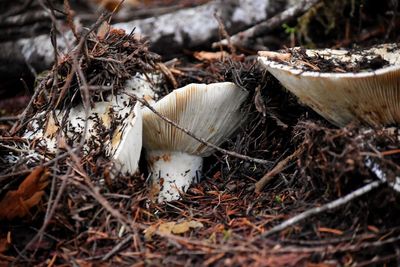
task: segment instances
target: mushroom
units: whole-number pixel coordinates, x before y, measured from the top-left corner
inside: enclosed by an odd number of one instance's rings
[[[241,105],[248,96],[248,92],[229,82],[209,84],[191,84],[175,90],[151,106],[161,115],[173,121],[196,136],[216,145],[220,145],[237,129],[246,117],[240,110]],[[159,190],[158,202],[177,200],[180,196],[180,192],[185,192],[194,180],[199,180],[204,157],[208,156],[212,153],[213,149],[201,143],[161,118],[146,107],[143,111],[143,145],[146,150],[146,156],[149,168],[152,174],[153,185]]]
[[[259,51],[259,62],[291,92],[297,96],[301,102],[309,106],[332,123],[340,127],[354,121],[374,127],[400,123],[400,46],[396,44],[383,44],[359,51],[333,50],[329,49],[315,50],[305,50],[306,56],[317,61],[328,60],[340,70],[341,66],[351,67],[365,63],[374,67],[374,60],[385,61],[389,63],[374,69],[362,70],[356,73],[347,71],[340,73],[321,72],[316,66],[304,61],[293,58],[291,54],[286,52],[281,52]],[[388,181],[387,175],[380,164],[373,157],[365,156],[364,163],[376,177],[385,182],[396,191],[400,192],[400,177],[396,176],[393,182]],[[301,53],[301,48],[292,48],[291,53]],[[311,67],[312,71],[304,70]]]
[[[328,60],[339,67],[359,64],[363,61],[372,61],[378,57],[388,62],[388,66],[382,66],[374,70],[370,69],[361,71],[356,73],[352,72],[339,73],[335,72],[320,72],[317,67],[289,56],[287,51],[281,53],[265,51],[259,52],[259,62],[291,92],[297,96],[301,102],[309,106],[332,123],[338,126],[343,126],[351,122],[355,121],[375,127],[384,125],[400,123],[400,46],[396,44],[383,44],[357,52],[353,51],[325,49],[319,50],[304,50],[307,56],[316,60]],[[289,52],[293,53],[300,52],[302,48],[294,48]],[[308,68],[313,70],[304,70]]]
[[[155,97],[155,93],[152,89],[152,85],[143,74],[137,74],[126,82],[126,86],[115,95],[108,96],[105,101],[97,102],[90,108],[87,120],[87,132],[84,138],[84,142],[82,150],[85,155],[93,152],[97,153],[103,151],[106,157],[112,160],[114,164],[111,175],[115,177],[119,171],[125,174],[135,174],[138,169],[138,164],[141,152],[142,144],[142,110],[140,102],[132,102],[130,94],[151,99]],[[58,144],[58,140],[64,139],[69,144],[73,146],[78,145],[85,131],[85,121],[86,115],[83,105],[79,105],[68,109],[54,111],[55,117],[50,113],[40,113],[35,116],[30,126],[30,130],[25,132],[24,137],[30,140],[36,140],[36,146],[44,148],[45,152],[43,155],[36,155],[40,158],[47,154],[53,154],[57,152]]]

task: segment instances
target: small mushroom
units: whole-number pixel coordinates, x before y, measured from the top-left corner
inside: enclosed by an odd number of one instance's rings
[[[248,92],[232,83],[226,82],[210,84],[191,84],[174,91],[151,106],[163,116],[173,121],[196,136],[216,145],[222,144],[240,125],[246,116],[240,110],[241,105],[248,96]],[[146,107],[143,111],[143,145],[146,150],[146,156],[152,176],[153,185],[160,190],[158,197],[158,202],[169,201],[179,199],[181,192],[185,192],[194,180],[199,179],[204,157],[208,156],[213,152],[212,148],[206,146],[167,122]]]
[[[297,96],[301,102],[311,107],[318,113],[337,126],[343,126],[354,121],[376,127],[381,125],[396,124],[400,123],[400,46],[396,44],[385,44],[359,51],[333,50],[329,49],[313,50],[305,50],[306,56],[313,59],[332,63],[337,66],[337,70],[342,72],[322,72],[317,66],[304,61],[289,57],[287,51],[282,52],[282,57],[274,53],[259,52],[259,62],[291,92]],[[363,62],[372,69],[360,69],[356,72],[343,70],[341,66],[359,65]],[[374,61],[378,58],[387,62],[387,65],[374,68]],[[299,48],[294,48],[289,52],[293,53],[305,51]]]

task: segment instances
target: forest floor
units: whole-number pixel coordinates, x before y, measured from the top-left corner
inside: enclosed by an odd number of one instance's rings
[[[180,200],[159,204],[153,201],[148,179],[149,175],[145,161],[140,162],[141,173],[135,176],[122,176],[105,185],[101,182],[107,175],[107,161],[99,155],[59,154],[51,161],[34,165],[25,160],[7,165],[3,156],[23,145],[21,115],[30,101],[35,87],[45,90],[56,75],[64,85],[72,71],[63,65],[74,57],[72,53],[38,80],[35,84],[29,78],[25,83],[5,81],[1,87],[0,118],[0,199],[0,265],[59,266],[269,266],[341,266],[399,265],[400,258],[400,194],[378,179],[365,163],[365,155],[373,155],[381,159],[385,168],[396,176],[400,173],[399,131],[393,128],[370,129],[354,124],[341,128],[335,127],[311,109],[303,105],[257,62],[257,49],[251,47],[227,46],[222,54],[221,49],[211,50],[211,43],[194,48],[182,48],[181,53],[171,58],[166,51],[159,56],[151,52],[151,44],[133,41],[123,34],[127,43],[121,50],[131,45],[150,66],[136,62],[126,68],[137,71],[162,70],[166,78],[161,95],[189,83],[206,83],[231,81],[247,89],[251,94],[243,109],[247,114],[247,120],[221,148],[245,156],[248,160],[217,151],[205,160],[202,180],[189,188]],[[319,7],[319,15],[312,12],[294,18],[271,33],[272,38],[281,40],[278,44],[274,41],[266,46],[273,50],[295,46],[311,46],[332,48],[367,47],[373,44],[399,42],[400,36],[396,26],[400,19],[390,5],[380,6],[373,1],[364,5],[343,0],[335,6],[326,1]],[[96,28],[95,34],[89,35],[83,43],[91,48],[94,42],[118,48],[106,55],[111,61],[122,44],[111,35],[101,38]],[[146,6],[149,10],[176,5],[178,1],[149,1]],[[47,107],[42,98],[36,96],[26,117]],[[183,1],[182,9],[208,1]],[[281,225],[299,214],[303,214],[298,221]],[[325,206],[336,200],[342,201],[339,205]],[[105,63],[98,68],[109,70],[110,66]],[[356,191],[363,188],[365,192],[357,196]],[[252,159],[262,159],[264,163],[257,163]],[[15,86],[13,91],[7,90],[8,86]],[[90,68],[84,70],[88,78]],[[221,24],[222,37],[226,35]]]

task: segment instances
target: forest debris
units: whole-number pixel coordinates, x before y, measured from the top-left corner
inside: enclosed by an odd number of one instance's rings
[[[358,189],[346,195],[331,202],[325,204],[321,206],[309,209],[273,227],[259,236],[254,239],[253,238],[253,242],[260,238],[264,238],[271,235],[279,232],[300,222],[310,217],[327,211],[332,210],[344,205],[357,198],[370,192],[374,189],[382,185],[383,181],[375,181],[365,185]]]
[[[48,180],[49,174],[45,168],[39,166],[32,171],[30,175],[28,175],[20,185],[17,190],[14,190],[7,192],[3,199],[0,202],[0,219],[5,219],[9,220],[20,217],[23,217],[29,214],[29,209],[33,207],[39,203],[41,199],[44,194],[44,189],[49,182]]]
[[[303,140],[301,146],[303,146],[305,152],[299,156],[299,163],[302,167],[306,175],[313,175],[318,177],[314,181],[324,184],[328,183],[332,189],[336,189],[338,195],[341,195],[341,191],[351,187],[351,182],[359,181],[359,174],[366,176],[371,176],[371,173],[383,182],[387,182],[390,186],[394,187],[398,186],[398,181],[397,177],[399,172],[399,159],[397,154],[382,156],[379,151],[390,151],[398,148],[399,136],[399,132],[394,128],[368,129],[351,126],[340,129],[332,129],[310,122],[300,122],[295,131],[297,136],[302,136]],[[344,179],[346,173],[355,179]]]
[[[75,166],[66,166],[64,158],[56,160],[49,164],[54,172],[63,171],[67,168],[73,168],[72,173],[58,176],[50,193],[48,207],[55,212],[46,213],[43,224],[48,226],[37,233],[46,238],[56,239],[50,248],[40,247],[38,252],[30,249],[22,252],[18,249],[24,245],[23,238],[13,238],[13,245],[7,253],[17,257],[15,265],[32,265],[75,264],[97,265],[102,260],[111,265],[181,265],[201,262],[210,263],[214,266],[298,266],[310,262],[344,264],[350,257],[354,264],[370,259],[376,262],[394,254],[388,265],[395,261],[399,230],[398,203],[400,197],[383,186],[368,196],[352,202],[339,209],[312,218],[290,231],[285,232],[285,238],[271,238],[261,239],[253,245],[248,245],[246,241],[291,214],[298,214],[307,207],[320,205],[334,197],[331,188],[347,179],[353,182],[345,188],[346,194],[359,179],[371,179],[370,172],[355,175],[347,169],[353,167],[357,173],[359,159],[351,149],[352,141],[345,150],[335,138],[343,132],[325,128],[322,132],[329,132],[324,140],[318,134],[310,138],[302,134],[300,141],[309,142],[299,164],[285,170],[285,175],[270,187],[267,194],[256,195],[251,188],[256,177],[261,177],[269,167],[217,153],[208,158],[207,178],[218,172],[215,179],[205,179],[186,194],[184,199],[165,206],[149,204],[146,190],[143,185],[146,180],[145,172],[141,177],[124,177],[118,181],[118,187],[106,188],[100,185],[95,192],[104,199],[94,196],[85,189],[84,176],[96,183],[102,174],[102,160],[93,161],[91,157],[80,157],[77,153]],[[275,160],[283,155],[291,154],[298,144],[292,141],[291,129],[298,120],[317,118],[313,112],[299,105],[291,95],[280,90],[279,84],[268,75],[268,90],[261,90],[259,99],[265,99],[268,106],[267,116],[263,117],[255,110],[254,103],[249,103],[249,107],[243,107],[249,112],[249,124],[223,146],[228,150],[266,160]],[[222,68],[223,64],[204,62],[194,66],[183,65],[182,71],[188,76],[176,78],[181,87],[189,80],[200,78],[206,81],[225,78],[237,81],[252,93],[260,83],[260,76],[242,75],[247,69],[235,67]],[[144,234],[135,235],[134,230],[122,224],[122,218],[126,222],[141,226],[174,221],[179,222],[179,218],[193,218],[207,224],[204,228],[178,235],[153,236],[153,240],[140,244]],[[33,224],[24,220],[16,224],[3,224],[2,228],[17,233],[35,229],[43,218],[41,213]],[[329,234],[318,235],[318,225],[334,229],[343,229],[345,234],[336,237]],[[111,238],[88,243],[87,235],[94,231],[103,233]],[[281,128],[271,118],[271,111],[288,126],[287,131]],[[373,234],[366,227],[366,223],[375,225],[380,230]],[[377,151],[391,151],[397,149],[392,146],[379,146]],[[319,178],[326,176],[335,177],[317,185]],[[17,171],[26,169],[23,163],[11,170]],[[17,175],[4,171],[0,179],[6,175]],[[61,181],[67,185],[63,191],[60,186]],[[388,161],[389,155],[381,158],[384,162]],[[116,210],[124,217],[115,217]],[[253,64],[250,57],[245,62]],[[328,176],[333,172],[338,175]],[[0,261],[5,259],[0,254]],[[109,205],[104,205],[105,199]]]
[[[182,234],[189,231],[191,229],[201,228],[205,226],[201,223],[201,222],[193,220],[189,220],[191,221],[175,222],[167,222],[150,226],[145,230],[144,231],[146,240],[151,240],[153,235],[157,233],[158,232],[162,234]]]
[[[260,57],[264,57],[269,60],[278,62],[303,71],[317,71],[322,73],[326,72],[333,73],[337,72],[341,73],[362,72],[379,69],[398,64],[398,56],[396,51],[400,49],[397,44],[381,44],[368,48],[336,49],[305,49],[301,47],[295,47],[277,52],[271,51],[259,51],[258,53]]]

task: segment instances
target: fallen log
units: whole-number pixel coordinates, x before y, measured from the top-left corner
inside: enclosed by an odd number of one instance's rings
[[[198,46],[204,45],[211,41],[216,41],[219,37],[219,26],[217,21],[214,17],[215,13],[222,19],[228,32],[233,33],[240,31],[265,19],[272,16],[276,13],[284,10],[290,1],[286,0],[273,1],[261,0],[215,0],[200,6],[179,10],[172,13],[164,14],[159,16],[122,23],[115,24],[114,27],[121,28],[130,33],[135,28],[135,33],[139,36],[148,38],[152,46],[152,50],[167,56],[184,48],[192,48]],[[50,36],[47,34],[37,36],[17,39],[0,43],[0,49],[3,53],[0,54],[0,74],[7,75],[13,73],[18,73],[26,69],[26,65],[34,72],[39,72],[50,67],[54,59],[54,51],[52,47]],[[57,37],[57,44],[59,53],[65,51],[69,44],[74,41],[73,35],[68,31],[64,33],[64,37],[60,36]]]

